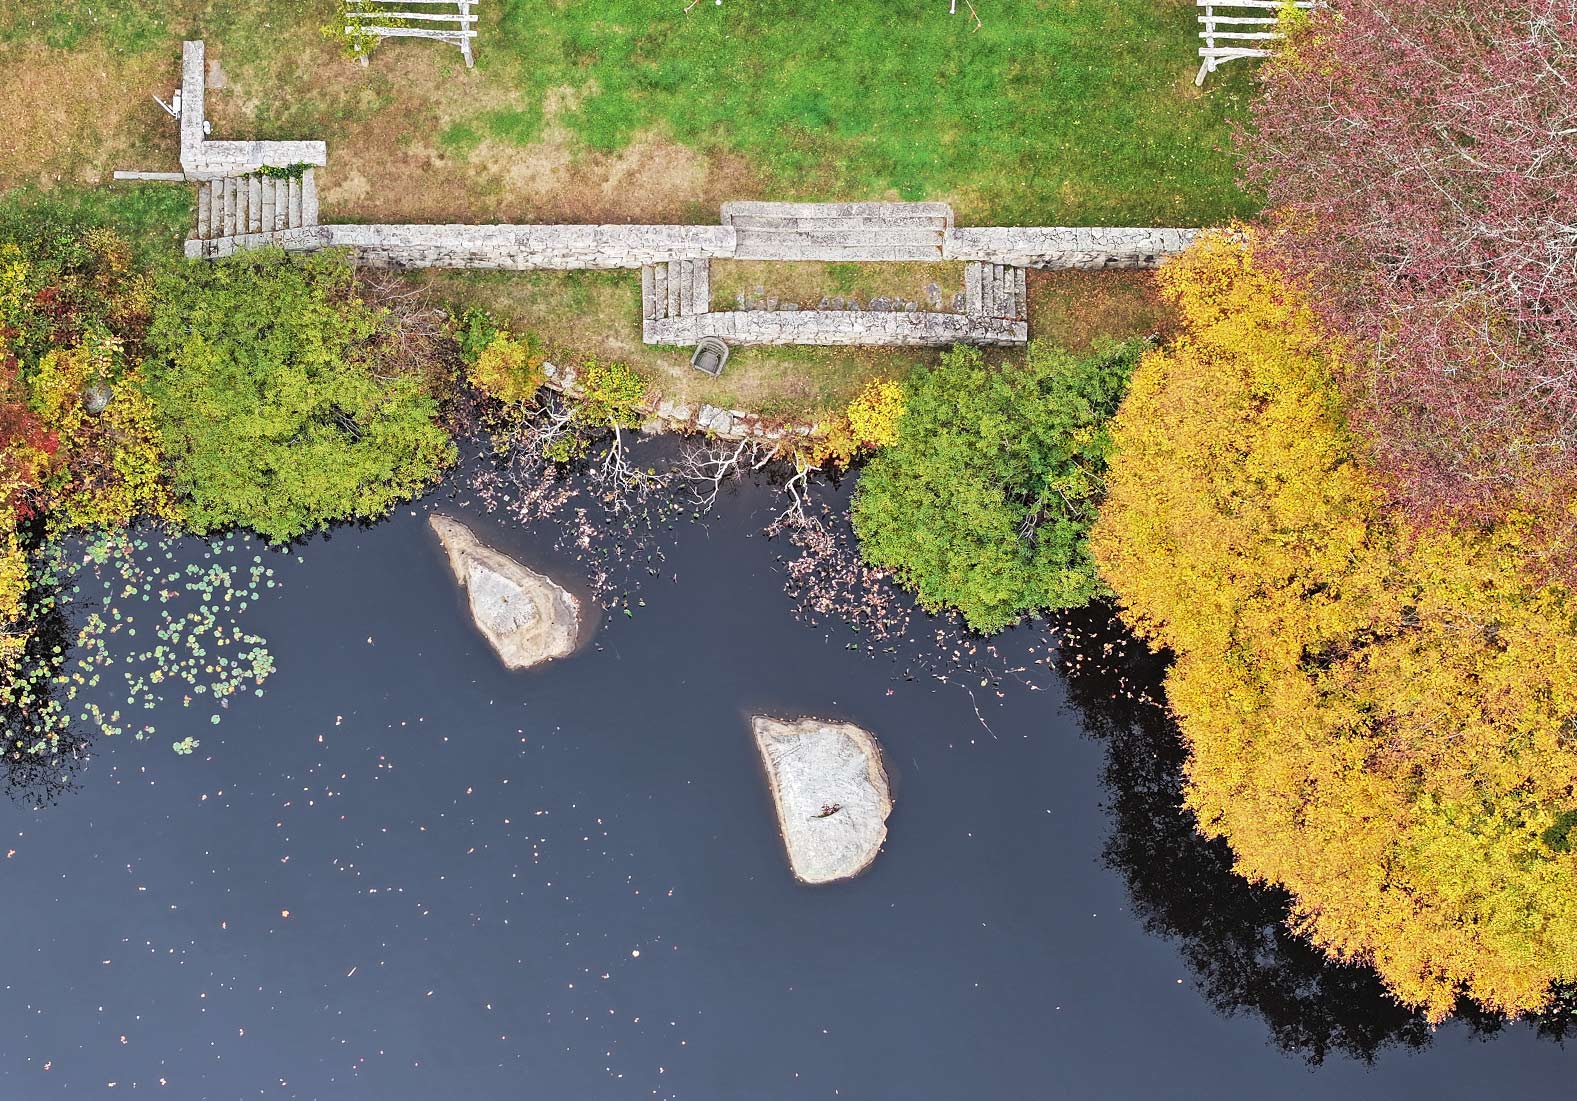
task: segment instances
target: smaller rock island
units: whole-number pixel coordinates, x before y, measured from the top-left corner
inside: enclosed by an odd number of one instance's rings
[[[807,884],[828,883],[857,875],[875,859],[887,835],[885,822],[893,807],[879,745],[873,735],[857,726],[811,718],[785,720],[756,715],[752,720],[753,733],[764,764],[793,874]]]
[[[581,623],[579,601],[558,584],[480,542],[466,526],[449,517],[434,513],[429,520],[446,552],[454,576],[467,594],[473,621],[509,669],[522,669],[567,655],[577,647]]]

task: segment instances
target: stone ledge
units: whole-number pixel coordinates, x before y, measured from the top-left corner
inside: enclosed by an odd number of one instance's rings
[[[789,344],[833,346],[948,346],[959,343],[981,345],[1020,345],[1028,342],[1028,322],[948,313],[796,310],[792,311],[736,311],[644,320],[643,341],[648,344],[690,346],[706,336],[717,337],[732,345]]]
[[[727,226],[651,225],[450,225],[324,225],[324,247],[349,247],[364,265],[379,267],[437,267],[520,270],[634,269],[650,264],[733,256],[736,232]]]
[[[251,174],[264,167],[285,168],[300,164],[316,167],[327,165],[326,143],[319,141],[221,141],[205,140],[189,150],[183,150],[182,165],[187,179],[200,180]]]
[[[279,247],[288,252],[316,251],[325,247],[320,226],[302,226],[284,230],[242,234],[210,239],[187,239],[184,248],[186,257],[192,259],[220,259],[245,250],[273,247]]]
[[[943,258],[949,260],[978,261],[1023,267],[1084,269],[1088,270],[1153,268],[1169,256],[1182,252],[1200,232],[1194,229],[1158,227],[971,227],[950,229],[944,237]]]
[[[947,228],[953,227],[954,215],[950,204],[939,202],[847,202],[807,203],[764,201],[727,201],[721,206],[721,223],[730,225],[735,217],[817,219],[821,218],[891,220],[897,222],[909,219],[922,220],[943,219]]]

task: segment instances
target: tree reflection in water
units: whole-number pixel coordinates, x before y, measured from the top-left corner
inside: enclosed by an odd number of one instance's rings
[[[1200,834],[1181,800],[1186,749],[1163,701],[1162,683],[1169,658],[1154,654],[1122,627],[1108,606],[1097,605],[1061,618],[1062,659],[1070,703],[1079,711],[1085,731],[1106,741],[1107,757],[1103,777],[1114,827],[1103,853],[1106,864],[1126,879],[1135,911],[1150,933],[1180,941],[1183,957],[1213,1008],[1226,1015],[1253,1013],[1264,1019],[1277,1046],[1319,1065],[1330,1053],[1370,1062],[1386,1048],[1420,1049],[1429,1045],[1435,1035],[1423,1017],[1393,1001],[1371,968],[1335,962],[1284,925],[1290,897],[1278,888],[1253,884],[1233,872],[1229,846]],[[1577,989],[1558,990],[1550,1008],[1528,1020],[1539,1036],[1559,1042],[1577,1033]],[[1473,1035],[1488,1039],[1514,1024],[1463,999],[1456,1017]]]
[[[90,736],[52,720],[39,721],[48,710],[61,704],[60,686],[55,680],[71,647],[72,629],[57,588],[39,586],[29,595],[28,618],[30,632],[14,678],[0,704],[0,724],[7,732],[0,772],[0,786],[15,803],[37,807],[52,805],[76,789],[80,774],[90,758]],[[40,749],[32,749],[52,731],[58,736]]]
[[[1255,885],[1234,874],[1228,845],[1202,836],[1181,801],[1185,750],[1178,730],[1161,701],[1166,658],[1152,654],[1119,625],[1106,607],[1065,618],[1063,649],[1069,699],[1080,713],[1087,732],[1106,741],[1107,758],[1103,776],[1114,827],[1104,851],[1105,862],[1127,880],[1135,911],[1149,932],[1180,941],[1185,960],[1210,1003],[1222,1014],[1255,1013],[1264,1019],[1277,1046],[1317,1064],[1332,1052],[1369,1062],[1386,1047],[1422,1048],[1430,1043],[1432,1032],[1424,1018],[1392,1001],[1372,969],[1330,961],[1320,950],[1285,927],[1289,896],[1277,888]]]

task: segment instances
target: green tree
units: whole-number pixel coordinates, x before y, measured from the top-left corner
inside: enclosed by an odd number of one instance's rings
[[[247,253],[218,263],[187,263],[160,278],[149,336],[146,386],[177,490],[189,499],[185,518],[199,532],[239,523],[280,542],[332,521],[380,516],[430,483],[456,454],[448,436],[436,422],[436,404],[419,374],[393,367],[387,314],[358,299],[353,270],[334,255],[289,260],[276,251]]]
[[[930,610],[957,608],[972,629],[983,632],[1000,629],[1035,611],[1080,606],[1102,591],[1086,541],[1102,491],[1109,438],[1105,423],[1116,410],[1142,344],[1118,345],[1081,359],[1047,344],[1031,344],[1025,364],[988,365],[978,348],[954,347],[936,367],[918,371],[908,380],[897,441],[877,454],[862,473],[853,505],[853,523],[866,561],[889,570]]]

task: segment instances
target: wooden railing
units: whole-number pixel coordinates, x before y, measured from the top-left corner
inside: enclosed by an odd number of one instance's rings
[[[474,63],[471,39],[477,38],[475,8],[479,0],[351,0],[346,5],[346,33],[381,38],[403,37],[432,39],[457,45],[469,69]]]
[[[1198,52],[1202,62],[1195,83],[1202,86],[1206,76],[1228,60],[1270,56],[1269,44],[1283,36],[1279,24],[1279,11],[1286,6],[1287,0],[1195,0],[1202,12],[1198,17],[1203,44]],[[1307,10],[1315,7],[1317,0],[1291,0],[1296,8]]]

